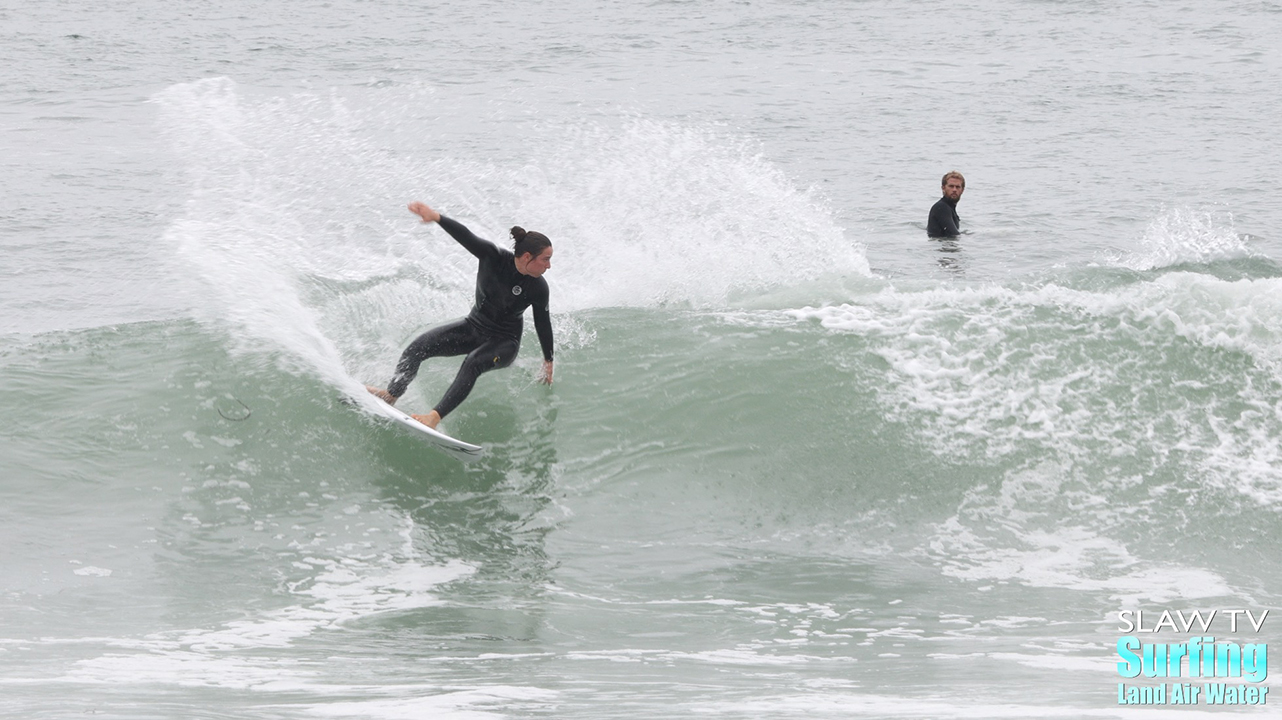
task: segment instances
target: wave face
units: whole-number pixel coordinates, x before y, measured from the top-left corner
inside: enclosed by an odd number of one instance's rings
[[[579,706],[575,690],[550,686],[529,671],[624,687],[634,664],[656,683],[713,682],[728,666],[756,673],[779,669],[818,681],[845,675],[851,662],[902,673],[984,642],[979,668],[1035,686],[1045,674],[1097,662],[1097,620],[1120,607],[1270,605],[1279,532],[1279,269],[1267,260],[1245,259],[1143,271],[1101,266],[1019,285],[913,289],[871,288],[838,305],[789,309],[589,308],[564,314],[579,337],[558,355],[564,369],[552,390],[533,384],[534,359],[484,379],[449,429],[490,449],[483,461],[463,466],[338,401],[342,391],[286,349],[241,351],[252,330],[180,321],[46,335],[3,348],[6,414],[25,419],[4,438],[20,501],[6,509],[7,546],[25,548],[5,609],[9,654],[41,658],[5,682],[36,682],[44,671],[78,687],[216,693],[222,708],[260,709],[307,697],[285,715],[401,717],[421,712],[503,717],[569,704],[573,713],[599,711],[599,697]],[[452,376],[453,363],[433,360],[404,402],[426,408]],[[877,713],[893,698],[829,691],[807,702]],[[1075,693],[1107,679],[1106,668],[1076,672]],[[1041,647],[1049,621],[1068,647]],[[888,679],[887,692],[904,692],[910,683]]]

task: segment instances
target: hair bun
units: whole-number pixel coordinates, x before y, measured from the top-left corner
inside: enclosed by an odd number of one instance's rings
[[[511,236],[514,241],[518,243],[526,236],[527,232],[526,230],[519,226],[513,226],[510,231]]]

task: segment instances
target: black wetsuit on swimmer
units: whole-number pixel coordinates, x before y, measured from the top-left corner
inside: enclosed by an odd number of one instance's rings
[[[928,237],[955,237],[960,235],[959,225],[960,219],[956,211],[957,201],[945,196],[935,203],[930,210],[927,226]]]
[[[474,306],[466,317],[431,329],[414,340],[403,353],[386,392],[399,399],[416,375],[422,362],[430,357],[467,355],[453,382],[434,409],[442,419],[467,397],[481,373],[510,365],[519,352],[525,308],[532,306],[535,326],[544,359],[550,362],[553,358],[552,328],[548,309],[549,291],[545,280],[520,273],[515,267],[514,254],[476,236],[462,224],[442,215],[437,223],[479,260]]]

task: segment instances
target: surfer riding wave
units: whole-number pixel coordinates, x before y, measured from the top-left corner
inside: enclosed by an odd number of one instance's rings
[[[515,226],[510,232],[514,245],[511,252],[477,236],[462,224],[437,212],[422,202],[413,202],[407,207],[425,223],[437,223],[479,261],[474,304],[467,317],[432,328],[415,339],[404,351],[385,390],[368,386],[369,392],[393,405],[404,393],[424,360],[433,357],[466,355],[453,382],[433,410],[424,415],[411,415],[416,420],[433,429],[470,394],[478,377],[484,372],[509,366],[518,354],[523,326],[523,315],[526,308],[532,308],[536,331],[543,354],[542,382],[551,384],[553,374],[553,339],[548,305],[549,289],[542,275],[550,269],[553,250],[550,240],[544,235]]]

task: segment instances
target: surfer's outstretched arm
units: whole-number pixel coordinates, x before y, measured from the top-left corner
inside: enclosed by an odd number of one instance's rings
[[[473,234],[467,227],[448,217],[444,216],[424,203],[415,201],[409,204],[409,210],[420,217],[424,223],[436,222],[453,237],[456,241],[477,258],[482,258],[490,256],[497,252],[497,246]]]

